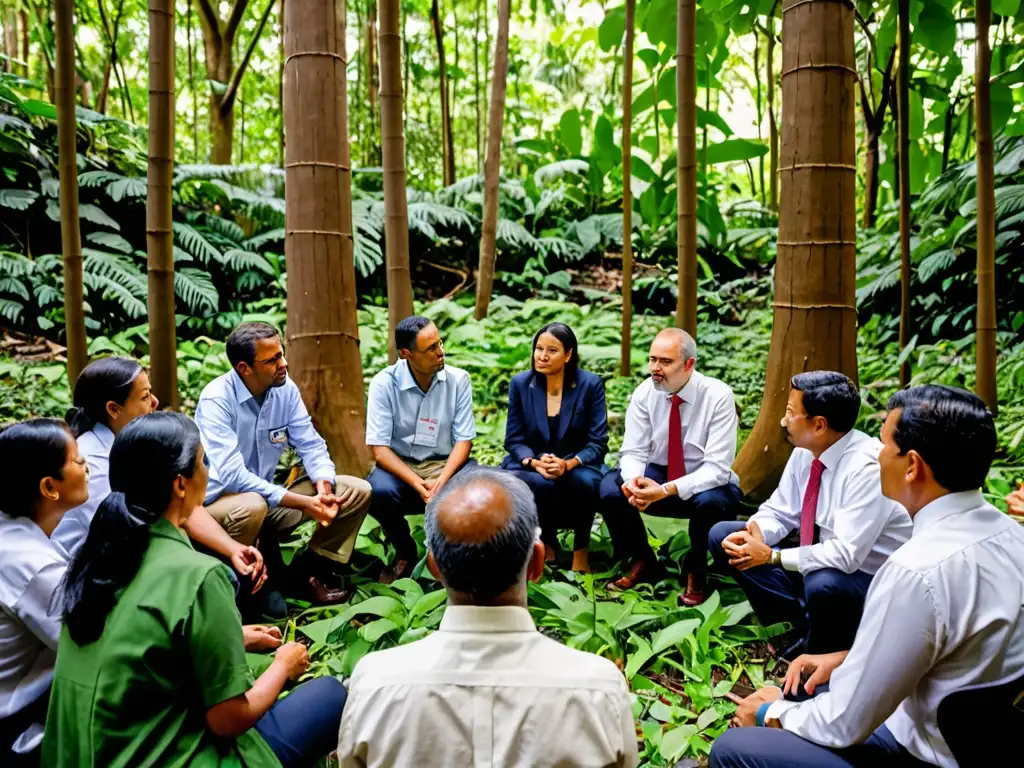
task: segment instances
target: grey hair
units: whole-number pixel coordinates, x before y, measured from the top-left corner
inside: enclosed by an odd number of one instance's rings
[[[659,334],[667,334],[673,336],[678,340],[680,349],[681,359],[685,361],[691,358],[697,359],[697,345],[695,340],[687,331],[674,327],[663,329]]]
[[[475,467],[466,469],[454,476],[428,504],[424,513],[427,544],[448,588],[484,600],[496,598],[515,585],[525,572],[537,536],[538,516],[533,493],[525,482],[505,471],[492,468]],[[513,512],[507,524],[487,541],[473,543],[453,542],[447,538],[437,524],[438,511],[454,491],[477,484],[488,485],[501,490],[509,499]]]

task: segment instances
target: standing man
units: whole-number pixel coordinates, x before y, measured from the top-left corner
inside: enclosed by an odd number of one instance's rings
[[[734,724],[740,726],[720,735],[709,756],[712,768],[788,768],[792,766],[862,767],[935,765],[954,768],[959,764],[939,729],[938,706],[951,693],[973,686],[1008,683],[1024,674],[1024,528],[985,501],[981,491],[997,446],[993,418],[978,396],[952,387],[929,385],[898,392],[889,402],[878,460],[883,494],[904,506],[913,520],[913,537],[890,556],[873,579],[855,641],[850,651],[799,657],[790,665],[785,684],[787,694],[802,688],[816,696],[803,702],[783,701],[783,691],[770,685],[751,695],[738,707]],[[987,753],[982,739],[973,765],[998,764],[999,755]],[[958,712],[957,720],[975,722],[971,712]]]
[[[411,316],[400,321],[395,327],[395,339],[400,359],[375,375],[370,384],[368,396],[366,442],[373,450],[376,467],[368,478],[372,491],[371,512],[396,550],[395,567],[381,575],[384,582],[409,576],[420,556],[405,516],[423,514],[426,503],[459,471],[468,464],[475,431],[470,377],[466,371],[445,365],[445,351],[438,329],[427,317]]]
[[[848,650],[856,634],[871,579],[888,557],[910,537],[913,526],[905,509],[883,495],[877,469],[881,442],[853,428],[861,407],[860,394],[849,377],[837,372],[815,371],[794,375],[782,425],[795,448],[788,461],[777,489],[748,522],[722,522],[714,526],[709,537],[713,557],[739,582],[764,626],[785,621],[793,624],[793,638],[779,647],[785,656],[804,647],[809,654]],[[799,545],[779,549],[777,545],[791,532],[799,531]]]
[[[279,332],[267,323],[253,322],[239,325],[228,338],[225,349],[233,369],[209,383],[200,396],[195,416],[210,465],[208,493],[204,504],[209,512],[236,540],[250,544],[263,529],[265,555],[270,556],[266,546],[310,516],[320,524],[308,547],[318,559],[307,558],[306,569],[326,574],[329,568],[320,558],[347,564],[370,499],[370,486],[363,479],[337,474],[325,442],[315,429],[296,385],[287,376],[287,364]],[[298,451],[308,478],[287,488],[274,484],[274,474],[286,445]],[[327,604],[343,601],[348,596],[343,590],[329,589],[314,572],[306,579],[312,599]]]
[[[502,470],[479,468],[460,474],[426,505],[428,567],[447,589],[448,602],[439,630],[422,640],[363,656],[352,674],[340,732],[338,755],[341,768],[383,768],[387,766],[597,766],[631,768],[637,764],[637,738],[630,695],[623,674],[610,659],[570,648],[539,633],[527,609],[527,581],[540,579],[545,565],[534,495],[525,482]]]
[[[600,487],[601,509],[618,554],[624,559],[632,557],[634,561],[629,573],[612,584],[615,589],[628,589],[643,581],[657,581],[663,574],[648,540],[641,512],[664,517],[689,518],[690,548],[683,565],[687,573],[687,586],[680,602],[691,607],[706,600],[707,535],[716,522],[734,518],[740,498],[737,475],[730,470],[735,457],[738,420],[732,390],[724,383],[694,371],[697,352],[695,340],[683,330],[672,328],[661,331],[650,345],[649,376],[633,393],[626,415],[626,430],[620,455],[620,469],[605,476]]]

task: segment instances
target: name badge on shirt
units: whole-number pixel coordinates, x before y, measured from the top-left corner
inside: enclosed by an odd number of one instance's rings
[[[281,427],[276,429],[271,429],[269,432],[269,440],[271,444],[282,444],[287,442],[287,427]]]
[[[437,419],[429,417],[422,417],[418,419],[416,433],[412,444],[429,447],[436,447],[438,442],[438,433],[439,423]]]

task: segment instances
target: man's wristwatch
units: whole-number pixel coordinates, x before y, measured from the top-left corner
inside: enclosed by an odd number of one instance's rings
[[[675,495],[675,486],[670,482],[666,482],[661,485],[661,489],[667,496],[671,496]]]
[[[772,549],[771,557],[770,562],[771,565],[782,565],[781,555],[781,551],[778,549]]]

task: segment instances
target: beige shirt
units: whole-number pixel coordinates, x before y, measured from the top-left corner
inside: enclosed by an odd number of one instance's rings
[[[525,608],[448,607],[438,631],[419,641],[365,656],[354,669],[340,730],[339,758],[342,768],[390,766],[603,766],[633,767],[638,763],[637,740],[630,696],[623,675],[611,661],[594,654],[571,649],[539,633]]]

